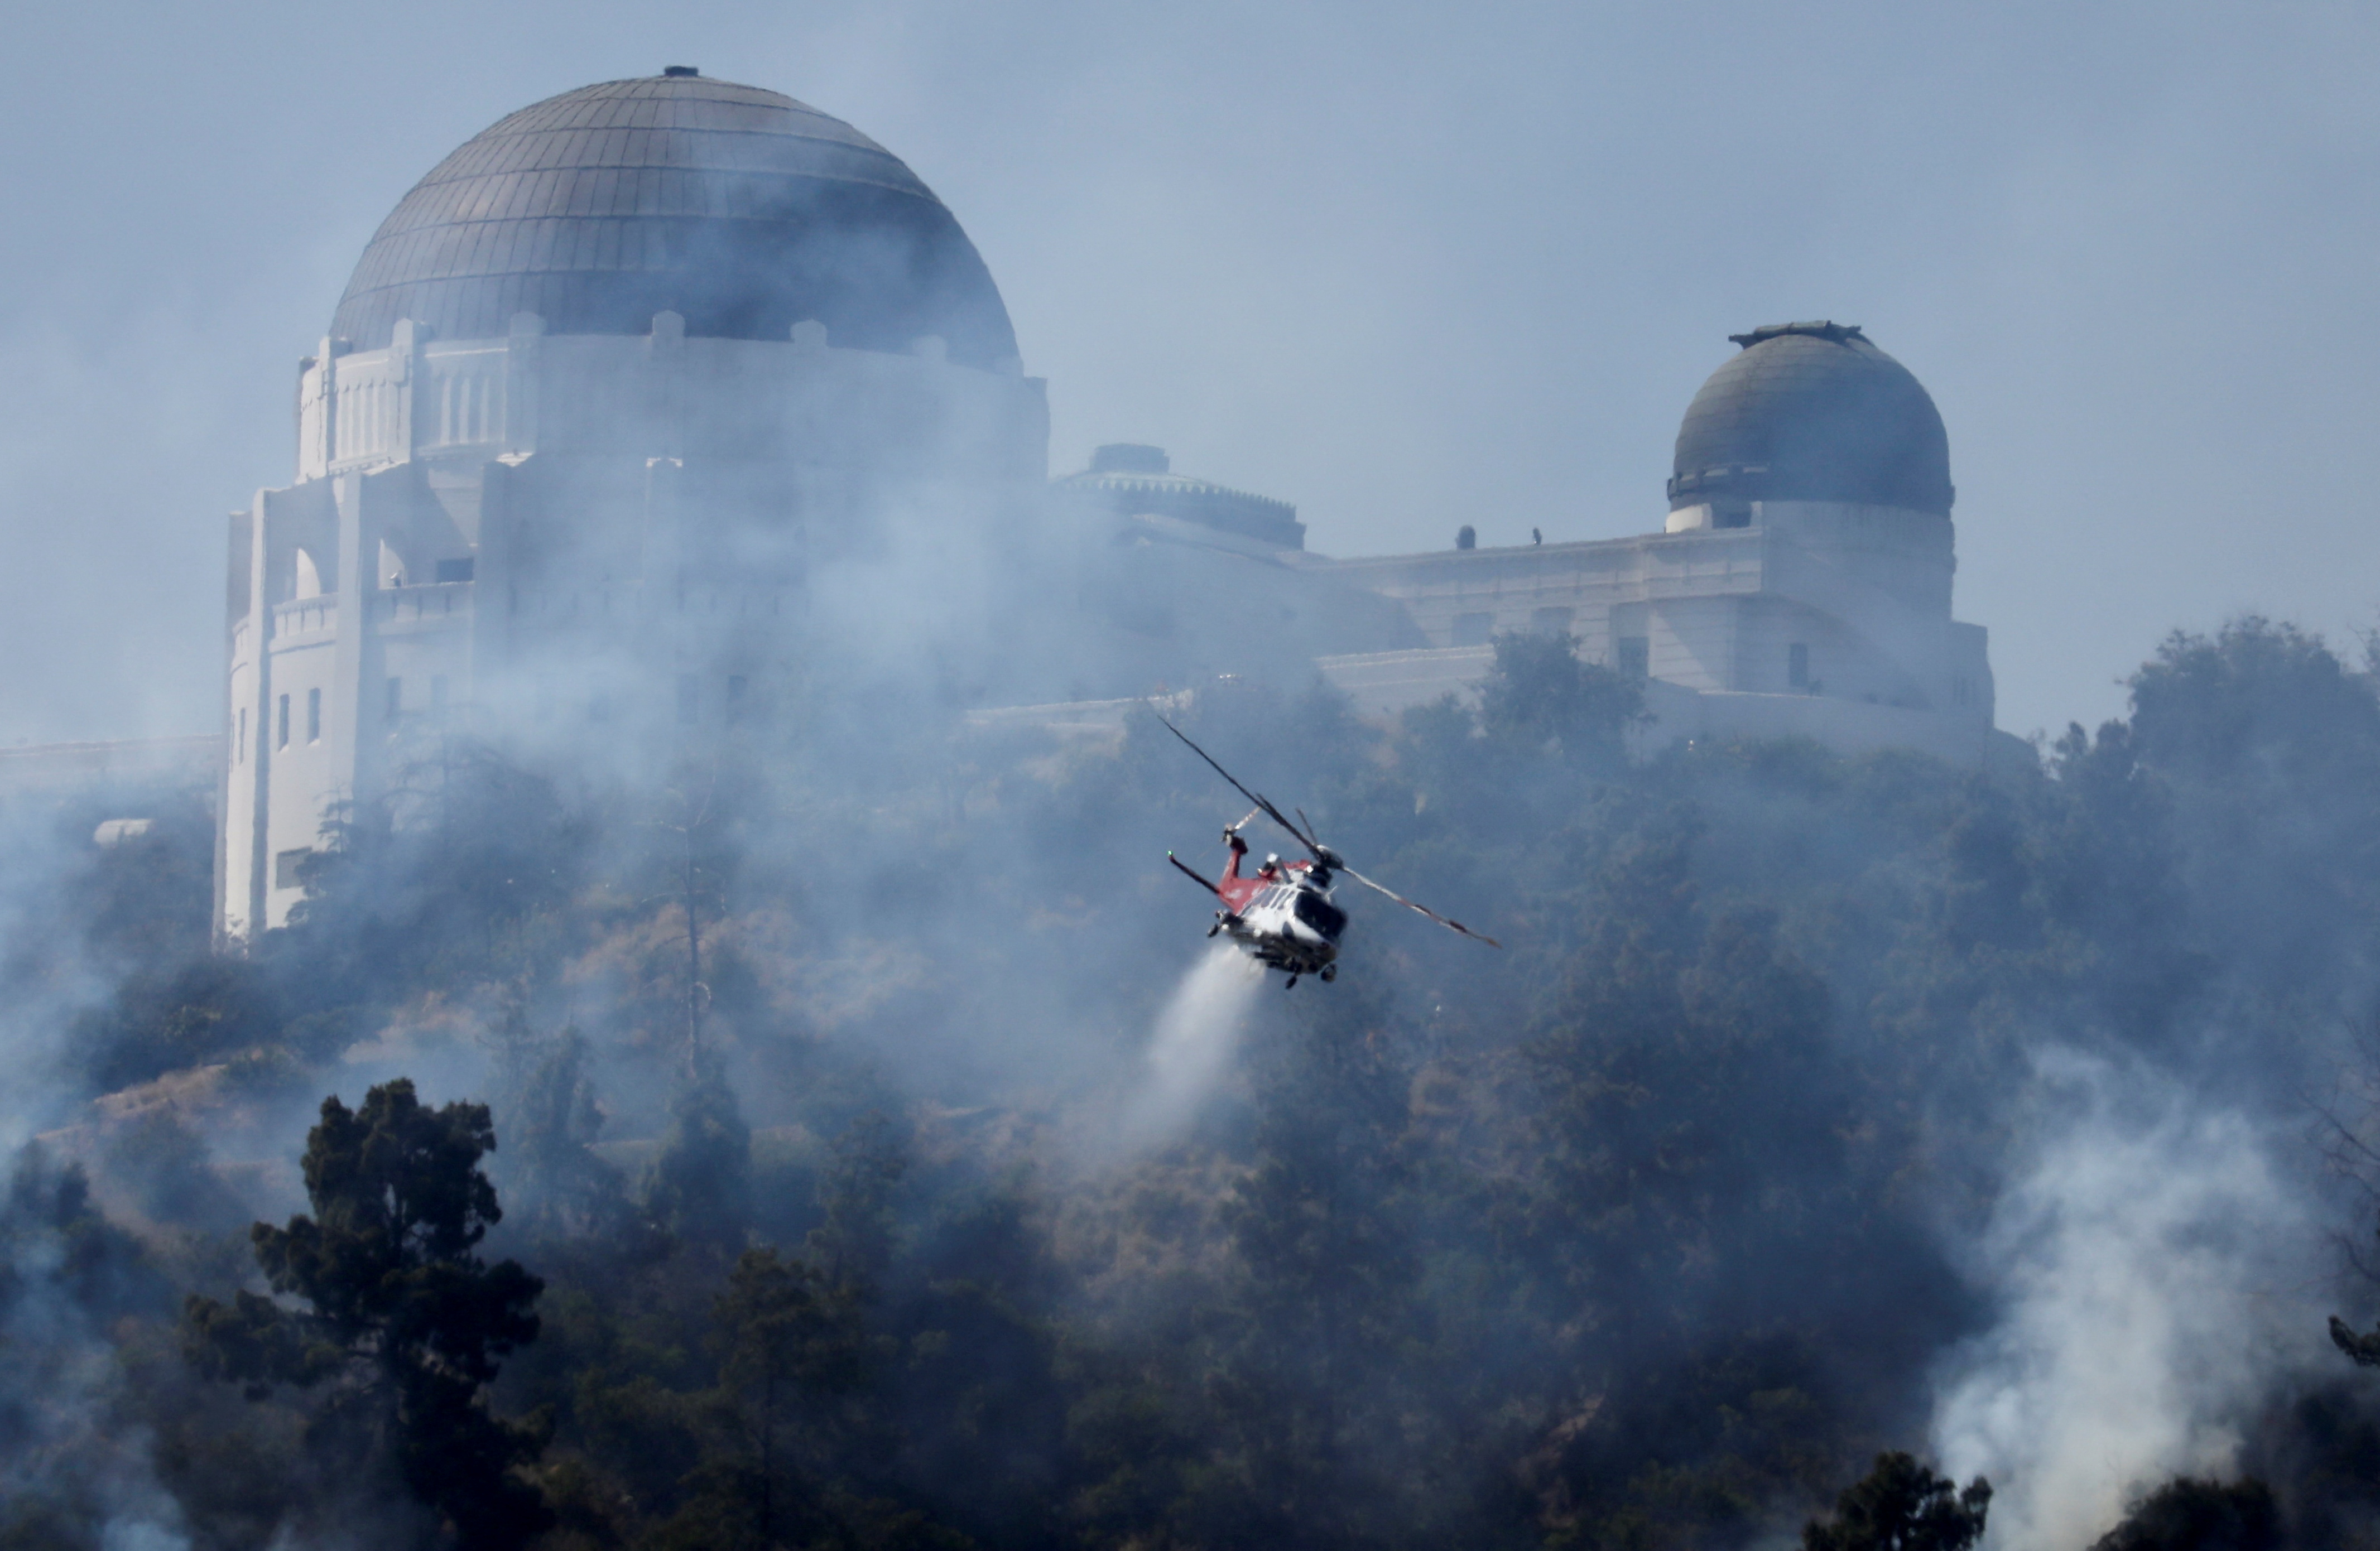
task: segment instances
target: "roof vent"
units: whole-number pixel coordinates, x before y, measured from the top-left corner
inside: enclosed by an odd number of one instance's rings
[[[1144,444],[1118,443],[1099,446],[1093,452],[1090,468],[1095,473],[1121,473],[1166,474],[1170,468],[1169,457],[1161,448]]]
[[[690,78],[698,77],[699,73],[698,68],[690,66],[674,65],[665,67],[662,74],[666,78]]]
[[[1840,325],[1828,320],[1761,326],[1747,334],[1734,334],[1728,336],[1730,342],[1746,348],[1772,338],[1789,335],[1803,335],[1816,337],[1839,344],[1854,339],[1864,341],[1864,336],[1859,325]]]

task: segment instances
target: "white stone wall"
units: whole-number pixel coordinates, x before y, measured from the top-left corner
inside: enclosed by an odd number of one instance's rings
[[[517,456],[537,453],[784,461],[859,475],[925,462],[961,480],[1041,479],[1046,473],[1046,401],[1038,381],[951,365],[930,337],[907,356],[833,348],[815,324],[797,325],[786,342],[686,337],[675,314],[662,313],[650,335],[545,335],[540,319],[523,313],[505,340],[438,341],[405,322],[387,349],[354,353],[327,339],[301,369],[298,396],[299,479],[419,458]]]
[[[1610,611],[1626,605],[1757,593],[1763,586],[1764,550],[1758,534],[1744,529],[1684,535],[1347,560],[1328,563],[1330,572],[1348,582],[1401,600],[1434,646],[1481,645],[1486,636],[1557,627],[1561,620],[1540,620],[1542,612],[1567,612],[1568,629],[1581,639],[1587,656],[1601,660],[1616,652],[1616,636],[1641,633],[1642,616],[1616,630],[1609,626]],[[1709,648],[1698,638],[1685,650],[1697,662]],[[1670,629],[1700,629],[1682,617]]]
[[[1947,755],[1987,746],[1995,701],[1983,630],[1950,618],[1954,532],[1948,517],[1897,509],[1815,503],[1755,503],[1750,527],[1713,529],[1691,509],[1674,515],[1668,532],[1611,540],[1327,562],[1330,574],[1402,602],[1433,646],[1430,651],[1326,657],[1324,672],[1374,712],[1390,712],[1477,681],[1493,659],[1486,645],[1492,635],[1568,629],[1585,659],[1646,674],[1662,707],[1659,736],[1787,735],[1796,730],[1844,748],[1873,746],[1879,736]],[[1851,706],[1904,714],[1879,718]]]
[[[351,353],[329,340],[300,369],[297,485],[261,493],[234,531],[217,925],[229,941],[283,924],[302,895],[285,859],[320,847],[326,820],[386,797],[409,766],[453,734],[492,739],[523,755],[615,756],[628,776],[666,757],[686,738],[788,705],[802,670],[809,570],[820,558],[866,552],[882,512],[916,507],[986,523],[1038,498],[1047,472],[1047,410],[1038,381],[950,365],[935,339],[903,356],[835,348],[814,323],[778,342],[686,338],[674,314],[662,313],[649,336],[551,336],[524,314],[503,340],[439,341],[404,323],[387,350]]]

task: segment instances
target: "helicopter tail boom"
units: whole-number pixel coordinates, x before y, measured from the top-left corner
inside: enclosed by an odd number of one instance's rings
[[[1170,850],[1167,854],[1167,859],[1174,867],[1212,894],[1220,896],[1220,890],[1214,884],[1179,860]]]

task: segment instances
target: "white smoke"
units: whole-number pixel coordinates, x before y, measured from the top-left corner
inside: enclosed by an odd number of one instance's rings
[[[1118,1136],[1125,1151],[1140,1151],[1170,1143],[1185,1133],[1230,1066],[1266,975],[1262,966],[1228,943],[1218,942],[1186,972],[1158,1017],[1141,1084],[1124,1106]]]
[[[2059,1050],[2038,1059],[2031,1112],[2039,1119],[2026,1160],[1995,1206],[1977,1260],[1993,1268],[2004,1313],[1996,1329],[1955,1353],[1942,1387],[1932,1434],[1943,1467],[1961,1483],[1980,1472],[1995,1484],[1989,1541],[2008,1551],[2080,1551],[2120,1520],[2131,1499],[2178,1473],[2223,1476],[2233,1468],[2244,1421],[2276,1374],[2322,1339],[2323,1315],[2296,1292],[2313,1242],[2305,1210],[2275,1165],[2265,1133],[2241,1114],[2204,1105],[2172,1083]]]
[[[150,1436],[144,1428],[117,1429],[111,1415],[123,1398],[127,1374],[99,1319],[71,1290],[74,1227],[51,1223],[42,1187],[21,1153],[9,1162],[13,1176],[0,1183],[0,1351],[10,1354],[0,1367],[0,1415],[8,1419],[8,1447],[0,1452],[0,1520],[9,1508],[35,1496],[48,1496],[104,1513],[101,1545],[109,1551],[176,1551],[188,1545],[177,1504],[155,1478]]]
[[[143,1509],[110,1519],[102,1529],[101,1551],[188,1551],[191,1540],[177,1528],[178,1509],[160,1490],[152,1494],[156,1500]]]

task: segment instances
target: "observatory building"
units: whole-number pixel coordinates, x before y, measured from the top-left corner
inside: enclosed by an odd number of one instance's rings
[[[1048,467],[1043,385],[1023,377],[1005,307],[978,253],[950,212],[901,161],[849,126],[782,95],[674,69],[659,77],[591,85],[516,112],[461,146],[405,195],[361,255],[326,336],[298,369],[297,482],[261,493],[231,527],[228,747],[218,841],[218,930],[231,939],[282,924],[301,895],[298,869],[338,809],[381,798],[440,728],[463,716],[533,754],[541,741],[618,750],[625,760],[669,748],[684,728],[772,715],[799,670],[808,571],[821,556],[867,546],[874,515],[902,506],[963,504],[985,521],[1041,500]]]
[[[1236,673],[1298,688],[1319,673],[1375,715],[1470,689],[1491,667],[1497,635],[1568,632],[1586,657],[1645,680],[1651,739],[1805,735],[1844,750],[1912,745],[1972,766],[2032,756],[1995,729],[1984,630],[1951,619],[1952,493],[1943,422],[1917,380],[1852,327],[1801,322],[1754,331],[1687,407],[1661,530],[1603,541],[1476,549],[1350,560],[1311,554],[1290,504],[1176,472],[1158,447],[1113,444],[1081,473],[1050,481],[1044,384],[1026,376],[1000,292],[957,221],[905,164],[850,126],[778,93],[672,70],[580,89],[520,110],[465,143],[407,194],[368,244],[324,336],[297,372],[295,481],[261,491],[231,526],[216,926],[227,942],[284,924],[303,895],[304,863],[342,815],[396,800],[454,731],[499,739],[512,755],[636,780],[712,735],[799,738],[803,694],[832,688],[835,643],[868,617],[841,565],[941,565],[939,588],[890,588],[887,612],[1030,595],[1034,608],[1002,611],[959,695],[981,722],[1113,729],[1135,697]]]
[[[1853,327],[1827,321],[1772,325],[1730,338],[1740,350],[1712,374],[1688,406],[1678,435],[1662,531],[1609,540],[1476,549],[1466,527],[1451,551],[1331,562],[1334,577],[1400,600],[1430,642],[1427,649],[1325,658],[1323,672],[1373,711],[1393,710],[1475,683],[1492,664],[1492,636],[1512,632],[1572,633],[1585,656],[1645,681],[1651,741],[1808,736],[1844,752],[1907,745],[1972,767],[2033,762],[2030,746],[1996,730],[1985,629],[1951,618],[1955,562],[1948,439],[1937,407],[1913,375]]]

